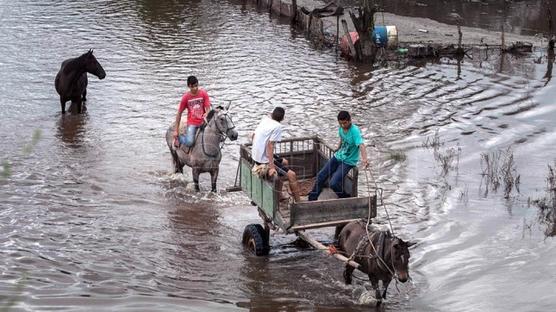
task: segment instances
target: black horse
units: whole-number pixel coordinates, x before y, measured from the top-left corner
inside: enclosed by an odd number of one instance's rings
[[[100,79],[104,79],[106,75],[104,70],[93,54],[93,50],[90,50],[77,58],[73,58],[63,61],[60,69],[55,79],[55,86],[56,90],[60,96],[60,101],[62,113],[65,114],[65,103],[71,99],[70,111],[75,106],[77,113],[81,113],[82,109],[82,104],[86,99],[86,89],[88,82],[87,73],[90,73],[96,76]]]

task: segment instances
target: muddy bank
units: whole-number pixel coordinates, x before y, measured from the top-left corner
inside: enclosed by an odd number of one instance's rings
[[[397,43],[389,47],[390,49],[409,48],[408,56],[437,56],[443,53],[455,53],[453,47],[458,46],[459,38],[457,26],[438,22],[434,20],[426,18],[402,16],[385,12],[377,12],[375,16],[375,25],[382,25],[395,26],[397,30]],[[317,9],[323,8],[327,5],[324,1],[308,0],[300,0],[296,1],[288,0],[252,0],[251,2],[268,9],[271,13],[291,18],[296,25],[310,34],[313,41],[324,46],[335,46],[338,37],[344,36],[346,32],[352,32],[356,31],[349,15],[351,9],[345,8],[340,16],[316,17],[310,13]],[[462,35],[461,42],[462,48],[480,47],[498,49],[522,43],[533,48],[548,46],[547,40],[539,36],[525,36],[512,33],[491,31],[478,28],[461,26]],[[347,30],[342,24],[342,20],[346,21]]]

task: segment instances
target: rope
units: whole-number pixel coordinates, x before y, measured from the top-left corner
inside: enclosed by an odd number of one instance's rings
[[[371,220],[371,192],[369,180],[368,176],[369,168],[365,168],[365,175],[367,184],[368,196],[369,200],[368,211],[369,211],[367,221],[365,228],[367,236],[372,248],[374,251],[376,256],[379,260],[379,266],[381,262],[388,271],[392,276],[396,276],[396,275],[393,263],[393,258],[394,257],[390,256],[392,265],[393,272],[390,268],[386,263],[381,255],[379,255],[377,250],[372,241],[369,231],[369,227]],[[381,189],[380,196],[381,202],[384,207],[386,211],[388,220],[390,225],[390,231],[394,237],[393,228],[391,224],[389,215],[382,199],[382,189]],[[373,176],[373,178],[377,192],[376,191],[377,198],[379,189],[376,180]],[[372,259],[368,259],[369,262]]]

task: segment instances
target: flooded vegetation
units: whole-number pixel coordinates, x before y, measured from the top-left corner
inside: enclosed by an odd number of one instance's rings
[[[484,186],[484,196],[488,196],[489,190],[496,191],[503,183],[504,198],[509,198],[510,194],[514,188],[519,193],[519,188],[520,176],[517,172],[513,154],[510,146],[506,150],[502,151],[500,150],[488,153],[481,153],[482,183]]]
[[[318,135],[331,144],[337,144],[337,111],[349,110],[367,141],[371,171],[367,178],[360,175],[360,190],[379,191],[383,200],[374,223],[384,227],[391,222],[397,236],[412,243],[409,270],[412,281],[388,288],[387,311],[552,310],[556,303],[553,293],[556,268],[554,185],[556,133],[555,83],[551,78],[553,57],[543,47],[523,55],[484,53],[472,58],[424,60],[409,64],[392,62],[358,65],[344,61],[331,49],[319,49],[286,22],[242,1],[76,1],[70,2],[0,1],[0,65],[5,75],[0,76],[0,200],[0,310],[27,311],[43,310],[194,311],[246,310],[261,311],[308,310],[369,311],[371,292],[366,276],[355,271],[353,285],[344,285],[340,262],[317,251],[293,245],[294,237],[273,233],[270,256],[257,259],[241,248],[241,234],[246,224],[260,223],[259,215],[243,193],[228,193],[223,190],[235,182],[239,149],[264,113],[279,105],[286,107],[285,137]],[[175,174],[164,136],[191,73],[197,76],[216,106],[233,102],[230,111],[240,138],[223,145],[217,193],[212,193],[209,175],[200,175],[201,192],[195,192],[191,174]],[[89,80],[86,111],[83,115],[61,114],[54,81],[62,60],[84,53],[91,48],[106,72],[106,80]],[[534,21],[541,19],[537,1],[513,1],[507,16],[525,12],[512,31],[533,35],[543,30]],[[496,0],[484,5],[463,1],[462,5],[482,9],[462,15],[480,26],[492,24],[490,16],[478,13],[496,6]],[[320,241],[331,243],[335,231],[326,229],[311,233]],[[456,3],[448,0],[443,15]],[[419,1],[431,8],[433,1]]]
[[[556,174],[555,170],[556,166],[556,162],[552,165],[548,165],[548,173],[546,179],[546,195],[532,202],[539,207],[539,222],[546,227],[545,232],[546,236],[556,236]]]

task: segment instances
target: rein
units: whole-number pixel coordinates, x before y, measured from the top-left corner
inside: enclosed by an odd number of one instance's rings
[[[368,167],[364,169],[367,185],[367,190],[369,194],[369,214],[367,220],[366,226],[365,227],[367,238],[370,242],[372,247],[376,254],[378,253],[376,249],[369,236],[369,225],[371,221],[371,192],[368,173],[371,172],[372,177],[372,172]],[[383,195],[383,189],[379,188],[376,181],[373,176],[374,183],[376,189],[374,194],[378,197],[380,194],[380,199],[386,213],[388,222],[390,227],[390,232],[392,237],[397,238],[395,235],[390,218],[389,212],[384,203],[382,195]],[[392,254],[391,247],[390,249],[390,258],[393,271],[392,271],[382,257],[378,258],[383,265],[393,277],[396,277],[396,284],[397,282],[397,275],[395,271],[394,260]]]
[[[231,127],[227,127],[228,123],[226,123],[226,129],[223,131],[215,120],[216,116],[212,116],[214,117],[209,121],[209,123],[214,120],[217,133],[216,135],[220,137],[220,140],[221,144],[218,149],[218,151],[214,154],[210,154],[206,151],[205,146],[205,130],[209,125],[206,126],[201,129],[201,143],[203,152],[207,157],[212,158],[217,158],[220,153],[220,152],[224,145],[226,138],[227,140],[227,135],[226,133],[230,130],[235,128],[235,125],[233,125],[233,122],[226,112],[224,115],[226,119],[226,120],[230,120],[233,126]]]

